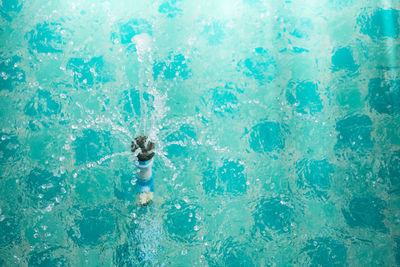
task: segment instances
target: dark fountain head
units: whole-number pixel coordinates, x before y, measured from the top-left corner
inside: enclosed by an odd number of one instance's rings
[[[135,154],[139,149],[139,153],[137,155],[138,160],[141,161],[146,161],[150,160],[154,157],[155,153],[154,151],[155,147],[155,144],[149,140],[150,139],[146,136],[138,136],[132,141],[131,146],[131,151]]]

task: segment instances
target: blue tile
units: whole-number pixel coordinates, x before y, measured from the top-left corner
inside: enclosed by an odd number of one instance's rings
[[[217,45],[221,44],[225,36],[224,24],[221,22],[217,21],[213,21],[204,26],[202,33],[207,39],[209,45]]]
[[[1,132],[0,135],[0,153],[1,151],[0,158],[0,163],[4,163],[10,159],[13,159],[18,151],[19,143],[17,136],[16,136],[12,134]]]
[[[400,80],[392,80],[388,81],[377,78],[369,80],[368,89],[368,97],[371,108],[375,110],[379,113],[392,115],[395,114],[400,114]]]
[[[268,122],[263,122],[256,125],[251,128],[250,137],[250,148],[256,152],[260,153],[269,152],[280,149],[283,149],[285,145],[285,139],[282,131],[281,126],[278,122],[266,121]]]
[[[178,201],[171,204],[163,206],[167,209],[165,212],[166,216],[165,225],[168,233],[171,238],[178,241],[193,241],[193,239],[196,235],[197,232],[194,229],[197,223],[196,215],[198,207],[189,204],[184,201]]]
[[[173,55],[169,56],[167,61],[155,62],[153,66],[153,77],[155,80],[161,75],[162,75],[167,79],[172,79],[180,77],[184,79],[188,79],[191,75],[191,71],[188,64],[189,60],[185,58],[185,56],[181,54],[176,54],[178,55]]]
[[[88,60],[81,58],[70,58],[66,65],[66,69],[73,71],[74,83],[82,88],[86,88],[91,87],[97,83],[103,83],[109,82],[113,80],[113,75],[112,71],[108,69],[102,56],[97,57],[93,57]]]
[[[44,22],[36,25],[35,29],[27,33],[26,37],[28,40],[29,49],[36,52],[41,53],[62,53],[63,51],[62,49],[65,44],[65,42],[61,33],[62,29],[60,23],[52,23]]]
[[[208,265],[213,267],[222,266],[228,266],[247,267],[256,266],[246,250],[251,250],[248,243],[241,243],[235,240],[231,237],[228,238],[219,242],[206,253],[205,255]]]
[[[293,217],[293,209],[286,204],[282,202],[280,198],[263,198],[257,205],[253,215],[254,217],[255,226],[260,232],[264,236],[268,236],[267,230],[279,233],[289,232],[291,228],[291,223],[294,222]]]
[[[34,117],[39,117],[44,116],[49,117],[52,115],[60,114],[61,110],[61,104],[53,99],[50,92],[45,90],[38,89],[37,92],[37,98],[32,100],[28,101],[26,105],[25,104],[24,112],[27,116]]]
[[[323,107],[321,98],[318,93],[318,84],[308,81],[301,81],[296,83],[290,82],[288,87],[294,87],[294,89],[288,89],[286,92],[286,98],[289,104],[295,105],[295,110],[300,113],[304,114],[308,113],[312,115],[321,111]]]
[[[327,161],[326,159],[322,160],[312,160],[304,159],[296,163],[297,172],[299,177],[298,184],[302,187],[310,187],[318,196],[322,196],[327,197],[327,190],[329,190],[331,185],[332,176],[334,172],[334,166]]]
[[[81,210],[81,215],[82,215],[79,219],[75,219],[75,223],[79,228],[80,238],[72,231],[69,232],[71,239],[79,245],[92,245],[96,246],[103,242],[107,241],[114,231],[116,226],[114,217],[109,210],[105,207],[96,207],[98,208],[85,209]]]
[[[256,47],[250,57],[243,60],[239,61],[238,65],[238,69],[243,72],[246,76],[251,77],[257,80],[261,84],[269,82],[273,80],[278,76],[278,72],[277,65],[273,57],[271,52],[266,49],[261,47]]]
[[[241,194],[246,192],[247,188],[246,182],[247,182],[246,176],[244,170],[244,165],[237,161],[229,160],[224,160],[223,165],[217,169],[212,162],[208,162],[208,164],[204,169],[202,173],[203,176],[202,181],[202,186],[206,194],[210,195],[217,194],[229,193],[234,194]]]
[[[17,244],[21,239],[20,231],[20,227],[17,218],[12,215],[5,213],[4,210],[3,211],[5,218],[1,221],[0,222],[0,246],[3,248],[10,246],[14,247],[14,244]]]
[[[346,259],[347,261],[347,250],[344,244],[340,242],[329,237],[320,237],[308,241],[306,246],[301,250],[306,252],[311,260],[311,264],[308,266],[346,266],[347,264]]]
[[[179,15],[182,15],[182,9],[178,7],[177,6],[178,3],[182,1],[179,0],[167,0],[163,2],[162,3],[159,7],[158,12],[165,14],[170,18],[173,18]]]
[[[210,96],[210,100],[212,103],[212,109],[214,113],[221,116],[225,116],[227,114],[225,113],[234,114],[238,109],[239,100],[232,90],[227,89],[219,87],[216,88],[212,89],[209,92]]]
[[[383,178],[387,181],[389,181],[391,185],[390,192],[395,193],[400,193],[400,150],[396,150],[398,151],[393,152],[390,156],[386,157],[382,163],[381,169],[379,171],[379,177]]]
[[[384,232],[388,232],[388,230],[383,222],[385,218],[383,211],[386,205],[384,201],[378,198],[374,197],[361,197],[359,198],[354,198],[350,201],[348,209],[349,210],[343,209],[342,210],[345,220],[350,227],[362,227]]]
[[[363,115],[352,115],[340,120],[336,124],[336,129],[339,133],[337,138],[337,142],[335,146],[335,149],[349,148],[354,151],[361,151],[372,148],[374,144],[374,141],[371,136],[372,126],[372,122],[370,118],[366,115],[362,114]]]
[[[357,21],[361,28],[360,31],[362,33],[368,35],[372,38],[377,39],[382,39],[386,37],[394,38],[398,38],[400,34],[399,11],[391,8],[392,9],[379,9],[375,10],[372,14],[365,13],[360,16]]]
[[[78,136],[72,144],[72,146],[75,152],[76,165],[82,164],[93,161],[97,161],[106,154],[112,154],[112,148],[110,147],[111,141],[110,142],[111,136],[109,132],[105,131],[98,132],[91,129],[84,129],[83,132],[83,136]]]
[[[218,177],[220,181],[226,188],[226,192],[238,194],[239,193],[245,193],[247,188],[246,182],[247,182],[244,170],[244,165],[239,162],[230,160],[225,160],[223,165],[218,170]]]
[[[23,6],[23,1],[21,0],[4,0],[0,2],[0,15],[6,20],[10,22],[11,20],[12,22],[13,17],[20,12]]]
[[[20,61],[21,61],[21,57],[15,56],[8,59],[1,58],[0,63],[0,91],[5,90],[12,91],[17,84],[25,82],[25,71],[18,66]]]
[[[142,19],[133,19],[124,24],[121,24],[119,30],[122,45],[123,44],[131,43],[134,36],[139,34],[146,33],[150,35],[152,34],[151,26],[146,20]]]
[[[59,267],[66,266],[70,266],[68,263],[67,259],[63,256],[57,257],[58,255],[56,248],[50,248],[40,252],[31,252],[28,260],[28,264],[29,266],[46,267],[52,267],[56,266]]]
[[[334,72],[335,71],[342,70],[342,69],[347,70],[353,72],[357,70],[359,66],[355,63],[351,49],[348,47],[345,47],[337,49],[332,57],[332,63]]]

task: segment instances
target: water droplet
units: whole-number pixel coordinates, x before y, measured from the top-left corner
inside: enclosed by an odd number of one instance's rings
[[[45,208],[45,209],[47,212],[51,212],[54,205],[55,204],[50,204],[50,205]]]
[[[181,207],[181,205],[177,203],[178,204],[175,204],[176,209],[178,209],[178,211]]]

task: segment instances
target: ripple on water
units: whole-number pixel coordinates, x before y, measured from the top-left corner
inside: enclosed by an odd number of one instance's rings
[[[105,242],[107,242],[114,232],[115,228],[115,221],[114,217],[110,211],[104,205],[99,207],[87,208],[83,208],[80,212],[82,215],[75,219],[75,225],[78,226],[77,233],[75,229],[68,232],[72,240],[80,246],[85,245],[89,245],[96,246]]]
[[[264,198],[259,201],[253,213],[254,218],[255,226],[259,231],[262,236],[267,238],[271,238],[271,232],[281,234],[290,231],[293,220],[293,208],[288,205],[286,200],[276,197],[272,198]]]
[[[46,266],[55,266],[59,267],[66,266],[70,266],[65,256],[67,256],[62,252],[58,252],[58,248],[56,246],[55,248],[51,248],[38,252],[34,251],[30,253],[30,255],[28,259],[28,265],[31,266],[45,267]]]
[[[133,267],[134,267],[138,266],[137,259],[133,258],[132,254],[133,255],[135,255],[136,249],[131,246],[127,243],[117,246],[116,251],[116,266]]]
[[[301,81],[297,83],[293,82],[289,82],[289,87],[295,88],[291,90],[290,89],[286,91],[286,98],[289,104],[295,105],[295,110],[300,113],[304,114],[308,113],[312,115],[321,111],[323,107],[321,99],[318,93],[318,86],[316,83],[308,81]]]
[[[327,159],[319,160],[308,159],[304,159],[296,163],[297,172],[298,174],[299,180],[297,181],[300,187],[310,187],[317,196],[321,196],[328,197],[328,190],[330,189],[331,185],[332,176],[334,172],[334,165],[330,164]]]
[[[198,207],[192,204],[188,204],[187,202],[183,201],[178,201],[164,206],[166,216],[165,225],[168,235],[173,239],[178,241],[182,241],[193,242],[197,234],[195,227],[198,223],[196,215],[199,211]]]
[[[391,188],[390,192],[395,193],[400,193],[400,150],[397,150],[391,154],[385,162],[382,162],[383,165],[379,171],[379,176],[386,179],[388,181],[390,181],[391,187]]]
[[[345,70],[350,72],[354,72],[360,67],[355,62],[352,51],[350,47],[339,47],[334,51],[334,55],[332,57],[332,67],[333,71]]]
[[[14,56],[10,58],[1,58],[0,61],[0,92],[4,90],[12,91],[17,84],[25,82],[25,71],[21,68],[19,67],[19,63],[21,60],[21,58],[17,56]]]
[[[96,131],[92,129],[84,129],[82,132],[82,136],[78,136],[72,144],[72,146],[75,152],[75,164],[77,165],[89,162],[97,161],[105,155],[108,154],[112,154],[111,140],[111,136],[110,132],[106,131]]]
[[[374,144],[374,141],[371,136],[371,132],[373,128],[372,123],[370,117],[364,114],[358,114],[343,118],[336,123],[336,129],[339,133],[337,137],[337,142],[334,149],[340,149],[349,148],[354,151],[363,151],[372,148]]]
[[[61,111],[61,104],[53,99],[50,92],[45,90],[38,89],[37,92],[37,97],[34,98],[27,102],[24,108],[24,111],[25,115],[32,117],[39,117],[43,116],[50,117],[51,115],[55,115],[60,113]]]
[[[12,246],[20,241],[21,237],[20,232],[20,226],[18,222],[18,220],[15,215],[8,213],[3,211],[0,218],[0,247],[3,248],[7,247]]]
[[[384,232],[388,231],[383,221],[385,218],[383,211],[386,205],[384,201],[378,198],[374,197],[356,197],[351,200],[349,204],[348,209],[342,209],[342,212],[347,223],[350,227],[362,227],[380,231]]]
[[[395,240],[394,238],[396,244],[395,251],[395,260],[398,265],[400,265],[400,238],[398,235],[396,238],[395,236]]]
[[[308,241],[306,246],[301,251],[305,251],[310,258],[311,262],[310,266],[342,266],[346,265],[347,255],[347,250],[344,244],[340,242],[329,237],[319,237]]]
[[[93,87],[96,84],[100,84],[102,85],[113,80],[114,78],[114,74],[110,67],[104,60],[102,55],[97,57],[91,57],[90,59],[78,58],[70,58],[66,65],[66,69],[72,71],[74,79],[75,86],[84,89]]]
[[[132,114],[136,114],[138,116],[142,116],[141,109],[140,91],[135,89],[129,89],[131,90],[127,90],[123,91],[123,93],[122,100],[119,102],[123,104],[122,110],[125,111],[128,119],[132,117]],[[146,103],[153,103],[154,101],[154,96],[146,92],[143,92],[143,98]],[[148,105],[149,111],[150,112],[154,109],[153,106]]]
[[[203,29],[202,34],[207,38],[208,42],[208,44],[213,46],[218,45],[220,45],[225,37],[225,26],[223,22],[217,21],[213,21],[211,22],[206,24]]]
[[[8,21],[11,21],[15,15],[19,13],[21,10],[23,6],[23,1],[21,0],[6,0],[0,2],[0,15],[5,19]]]
[[[229,159],[225,159],[222,166],[216,169],[210,161],[207,168],[203,172],[202,186],[206,194],[223,194],[224,192],[228,193],[239,194],[246,193],[247,187],[247,181],[244,170],[244,165],[238,161],[231,160]]]
[[[130,201],[134,201],[135,200],[135,196],[136,190],[135,192],[135,187],[132,183],[132,182],[135,178],[133,174],[133,171],[129,173],[120,170],[115,172],[115,176],[120,177],[120,181],[121,185],[122,186],[118,187],[114,184],[114,194],[117,199],[126,201],[126,200]]]
[[[20,144],[19,143],[18,138],[14,134],[8,133],[0,132],[0,163],[5,163],[9,160],[11,159],[15,159],[15,156],[18,150]]]
[[[368,90],[368,97],[371,108],[375,110],[379,113],[392,115],[395,114],[400,114],[400,80],[385,80],[378,78],[374,78],[369,81]]]
[[[195,131],[194,127],[189,124],[184,124],[180,126],[178,131],[175,131],[168,135],[165,139],[165,140],[167,144],[166,149],[169,158],[170,157],[182,157],[186,158],[189,153],[189,149],[188,146],[190,146],[192,140],[195,140],[197,135]]]
[[[178,4],[182,1],[180,0],[166,0],[162,2],[158,9],[158,12],[165,14],[166,14],[168,18],[173,18],[179,15],[181,15],[183,14],[182,9],[178,7]]]
[[[26,37],[28,40],[28,46],[31,52],[35,51],[39,53],[59,53],[63,52],[63,47],[66,43],[63,36],[61,32],[64,31],[60,23],[54,22],[48,23],[50,22],[42,22],[44,23],[37,24],[34,29],[26,33]]]
[[[277,65],[270,51],[262,47],[256,47],[253,51],[250,57],[239,61],[238,65],[238,70],[243,72],[246,76],[251,77],[257,80],[260,84],[267,83],[273,80],[278,76],[278,72]]]
[[[30,194],[30,198],[33,202],[38,204],[42,208],[52,206],[56,203],[56,197],[59,201],[61,199],[64,193],[64,189],[62,185],[64,183],[65,177],[59,177],[55,176],[51,173],[46,170],[38,168],[34,168],[25,178],[26,186],[25,190]]]
[[[239,109],[239,101],[235,93],[234,89],[227,85],[223,87],[217,87],[209,90],[205,97],[206,105],[210,105],[210,107],[215,114],[222,117],[230,115],[231,116],[235,116],[235,114]]]
[[[121,20],[116,24],[117,31],[111,33],[111,39],[113,43],[120,43],[124,45],[128,45],[133,43],[133,39],[135,35],[137,35],[145,33],[151,35],[152,35],[152,27],[150,23],[146,20],[145,19],[135,18],[136,19],[131,19],[127,21]],[[134,44],[131,48],[135,50],[136,51]]]
[[[166,61],[161,61],[153,63],[153,77],[155,81],[159,77],[163,77],[170,80],[176,78],[181,77],[182,79],[186,79],[190,77],[192,73],[189,67],[190,60],[185,57],[184,55],[180,54],[171,54]]]
[[[361,14],[357,20],[357,23],[361,26],[360,32],[369,36],[373,39],[382,39],[386,37],[395,38],[399,38],[400,33],[399,15],[400,11],[392,8],[388,9],[383,9],[379,8],[371,12],[366,11]]]
[[[236,266],[240,267],[255,266],[251,258],[248,254],[248,250],[249,248],[248,244],[238,242],[233,239],[233,237],[230,237],[222,242],[218,242],[217,244],[207,251],[206,256],[207,261],[209,266],[215,267],[220,266]]]
[[[257,124],[251,128],[250,137],[249,144],[250,142],[250,148],[254,151],[258,153],[270,152],[275,151],[279,149],[283,149],[285,145],[285,140],[283,132],[281,128],[281,123],[271,121],[268,121]]]

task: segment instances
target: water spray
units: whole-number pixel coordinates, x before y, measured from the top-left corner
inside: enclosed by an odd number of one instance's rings
[[[136,202],[138,205],[145,206],[151,203],[153,198],[154,186],[154,180],[152,170],[155,145],[153,142],[151,142],[147,136],[138,136],[132,142],[131,146],[131,150],[138,159],[137,170],[136,195]]]

